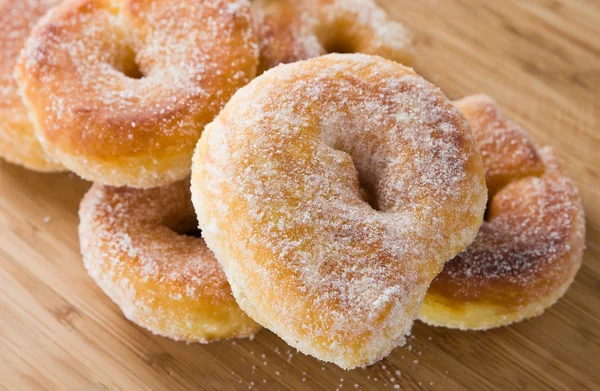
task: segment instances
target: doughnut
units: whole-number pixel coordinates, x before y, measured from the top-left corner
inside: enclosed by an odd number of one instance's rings
[[[189,176],[193,150],[205,125],[209,123],[235,91],[255,76],[258,58],[258,49],[248,0],[188,0],[180,1],[158,0],[68,0],[51,11],[33,31],[18,61],[16,72],[18,83],[35,124],[37,134],[50,156],[83,178],[107,185],[147,188],[165,185]]]
[[[42,172],[62,171],[61,166],[50,159],[46,154],[36,137],[34,128],[28,117],[27,110],[18,92],[17,82],[12,75],[20,52],[35,23],[52,7],[60,2],[58,0],[5,0],[0,2],[0,157],[12,163],[18,164],[30,169]]]
[[[483,219],[487,196],[483,167],[474,138],[465,119],[440,90],[403,65],[379,57],[360,54],[333,54],[273,68],[239,90],[204,132],[194,154],[192,166],[192,200],[207,243],[224,270],[238,304],[249,316],[302,352],[347,369],[373,364],[405,341],[430,282],[441,270],[444,264],[472,242]]]
[[[475,95],[457,101],[456,106],[465,114],[477,138],[486,172],[486,181],[491,193],[486,218],[474,242],[464,251],[445,265],[443,271],[432,283],[419,314],[421,320],[431,325],[462,329],[482,330],[506,325],[539,315],[558,300],[566,292],[581,264],[585,234],[585,224],[583,208],[577,189],[571,180],[567,178],[559,160],[549,146],[539,149],[523,128],[506,118],[494,100],[486,95]]]
[[[408,65],[412,65],[414,50],[411,35],[401,23],[391,20],[386,13],[372,0],[257,0],[252,5],[259,37],[260,57],[259,74],[281,63],[290,63],[315,57],[331,52],[351,53],[357,52],[381,56]]]
[[[191,201],[188,179],[159,188],[149,189],[116,188],[98,184],[94,184],[81,202],[79,213],[80,220],[79,235],[84,264],[89,274],[109,297],[118,305],[129,320],[156,334],[178,340],[203,343],[225,338],[251,337],[259,330],[259,326],[240,310],[233,297],[228,283],[218,263],[202,239],[198,237],[197,222]]]

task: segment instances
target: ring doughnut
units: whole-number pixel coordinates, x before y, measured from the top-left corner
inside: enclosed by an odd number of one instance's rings
[[[80,219],[79,234],[84,264],[90,275],[102,289],[121,309],[128,319],[156,334],[179,340],[204,343],[223,338],[251,337],[261,328],[240,310],[233,297],[228,283],[218,263],[202,239],[184,234],[197,230],[197,222],[190,198],[189,181],[185,180],[161,188],[147,189],[118,188],[95,184],[84,197],[79,210]]]
[[[36,137],[34,128],[28,117],[27,110],[18,92],[17,83],[13,75],[16,62],[20,52],[35,23],[52,7],[60,2],[59,0],[5,0],[0,3],[0,156],[8,161],[36,171],[46,172],[61,171],[61,166],[50,159],[46,154]]]
[[[475,241],[463,252],[446,264],[442,273],[433,281],[420,312],[420,319],[432,325],[464,329],[487,329],[505,325],[538,315],[553,304],[566,292],[581,264],[584,246],[585,228],[584,212],[578,192],[572,181],[567,178],[557,158],[549,147],[538,149],[526,132],[515,123],[505,118],[495,101],[484,95],[476,95],[457,101],[456,106],[464,112],[474,131],[479,144],[485,168],[490,197],[486,221],[481,228]]]
[[[253,7],[259,39],[260,57],[258,74],[281,63],[289,63],[319,56],[331,52],[351,53],[356,52],[376,55],[408,65],[412,64],[414,53],[411,35],[401,23],[391,20],[383,9],[372,0],[258,0],[253,3]]]
[[[68,0],[52,10],[34,30],[24,49],[17,67],[17,78],[40,139],[51,156],[83,178],[108,185],[146,188],[168,184],[189,176],[191,155],[204,126],[209,123],[235,91],[254,77],[258,59],[256,37],[247,0],[125,0],[117,2],[106,0]]]
[[[206,241],[223,268],[240,307],[253,318],[302,352],[347,368],[369,365],[386,355],[405,340],[431,280],[442,270],[443,263],[460,252],[473,240],[482,221],[486,202],[484,170],[472,135],[465,118],[438,89],[404,66],[378,57],[359,54],[334,54],[271,69],[237,92],[202,135],[193,158],[192,179],[192,198]]]

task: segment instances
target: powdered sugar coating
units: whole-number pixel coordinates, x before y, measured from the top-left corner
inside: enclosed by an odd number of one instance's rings
[[[459,100],[456,104],[466,115],[474,130],[481,149],[488,182],[495,191],[489,205],[487,221],[482,226],[475,241],[467,249],[445,265],[443,272],[433,281],[419,317],[430,324],[469,329],[483,329],[505,325],[540,314],[562,296],[572,281],[581,264],[584,245],[585,227],[583,210],[578,192],[572,181],[566,177],[557,158],[550,148],[538,149],[532,139],[517,125],[503,117],[496,103],[488,96],[478,95]]]
[[[385,11],[372,0],[258,0],[252,4],[259,36],[260,54],[259,74],[281,63],[290,63],[315,57],[330,52],[357,52],[381,56],[408,65],[413,62],[414,50],[411,34],[400,22],[390,20]]]
[[[97,184],[93,185],[82,201],[79,213],[81,222],[79,228],[81,250],[86,268],[91,276],[111,299],[120,307],[127,318],[157,334],[180,340],[192,342],[208,342],[216,339],[252,336],[260,327],[247,317],[236,304],[224,275],[216,260],[202,239],[180,234],[195,229],[197,224],[191,202],[188,181],[181,181],[165,187],[146,190],[108,187]]]
[[[26,40],[37,21],[51,8],[60,2],[59,0],[5,0],[0,3],[0,155],[8,161],[25,166],[30,169],[46,172],[58,171],[62,169],[60,165],[52,161],[46,154],[36,137],[34,128],[28,117],[27,110],[18,93],[17,83],[13,76],[15,65]]]
[[[482,220],[486,197],[482,164],[466,121],[442,93],[408,68],[377,57],[362,55],[330,55],[279,67],[265,73],[236,94],[202,136],[194,156],[192,182],[193,201],[207,242],[223,267],[239,305],[252,317],[301,351],[346,368],[368,365],[386,356],[408,334],[429,283],[445,263],[472,241]],[[376,210],[361,197],[361,188],[369,197]]]
[[[204,126],[211,121],[234,92],[255,76],[258,52],[248,0],[157,1],[145,0],[127,0],[115,3],[101,0],[68,0],[48,14],[30,37],[17,67],[17,74],[23,94],[36,123],[38,134],[51,155],[82,177],[101,183],[146,188],[172,183],[189,175],[189,164],[194,147]]]

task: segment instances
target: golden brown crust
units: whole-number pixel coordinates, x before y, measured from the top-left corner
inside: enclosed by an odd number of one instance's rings
[[[466,115],[475,131],[480,146],[488,180],[494,192],[489,204],[486,221],[481,228],[475,241],[463,252],[445,264],[443,272],[432,282],[419,317],[429,324],[466,329],[484,329],[501,326],[540,314],[562,296],[573,280],[582,260],[585,227],[583,209],[576,187],[564,174],[557,158],[549,148],[538,150],[533,141],[522,129],[502,116],[496,104],[491,98],[481,95],[458,100],[457,105]]]
[[[41,139],[52,156],[84,178],[111,185],[125,185],[144,188],[167,184],[189,175],[189,162],[196,142],[205,124],[211,121],[231,95],[254,76],[257,63],[257,47],[248,3],[244,0],[167,1],[127,0],[117,3],[100,0],[70,0],[53,10],[34,31],[28,42],[17,67],[18,80]]]
[[[51,8],[60,2],[60,0],[5,0],[0,3],[0,156],[10,162],[18,164],[37,171],[48,172],[60,171],[64,169],[48,157],[36,137],[34,127],[28,117],[27,110],[18,92],[17,83],[13,75],[18,56],[24,45],[27,38],[36,22]]]
[[[401,23],[390,20],[384,10],[371,0],[258,0],[253,3],[253,7],[259,39],[260,53],[259,74],[279,64],[290,63],[315,57],[330,52],[350,53],[355,52],[376,55],[408,65],[412,64],[414,53],[411,35]]]
[[[154,333],[175,339],[193,342],[208,342],[223,338],[250,337],[259,330],[259,326],[251,320],[240,310],[233,297],[228,283],[216,260],[202,239],[183,235],[197,227],[189,190],[189,182],[185,180],[165,187],[146,190],[110,187],[97,184],[92,187],[81,202],[79,235],[84,263],[89,273],[103,290],[122,310],[127,318]]]
[[[303,352],[346,368],[368,365],[382,358],[405,340],[430,282],[441,269],[444,262],[459,253],[473,239],[481,223],[486,201],[483,167],[467,122],[441,91],[404,66],[378,57],[354,54],[330,55],[278,67],[263,74],[238,92],[202,136],[193,159],[192,198],[207,242],[223,267],[238,303],[251,317]],[[369,194],[370,205],[361,197],[361,191]]]
[[[533,176],[540,176],[544,171],[544,164],[533,141],[522,127],[505,117],[500,108],[493,99],[486,95],[481,94],[469,96],[454,102],[466,117],[478,140],[478,147],[482,157],[486,171],[486,181],[490,200],[501,189],[510,183],[524,177]]]

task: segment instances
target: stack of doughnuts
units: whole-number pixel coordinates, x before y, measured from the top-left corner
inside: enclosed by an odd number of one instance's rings
[[[204,343],[220,339],[252,337],[264,326],[302,352],[349,369],[372,364],[403,344],[416,318],[433,325],[467,329],[484,329],[508,324],[539,314],[565,293],[581,263],[585,228],[580,196],[550,148],[539,149],[523,129],[506,118],[491,97],[473,96],[452,103],[441,90],[408,68],[414,57],[411,34],[371,0],[183,0],[30,0],[0,4],[1,51],[7,54],[0,63],[0,156],[40,172],[67,169],[94,183],[81,203],[79,233],[82,257],[89,274],[130,320],[156,334],[183,341]]]

